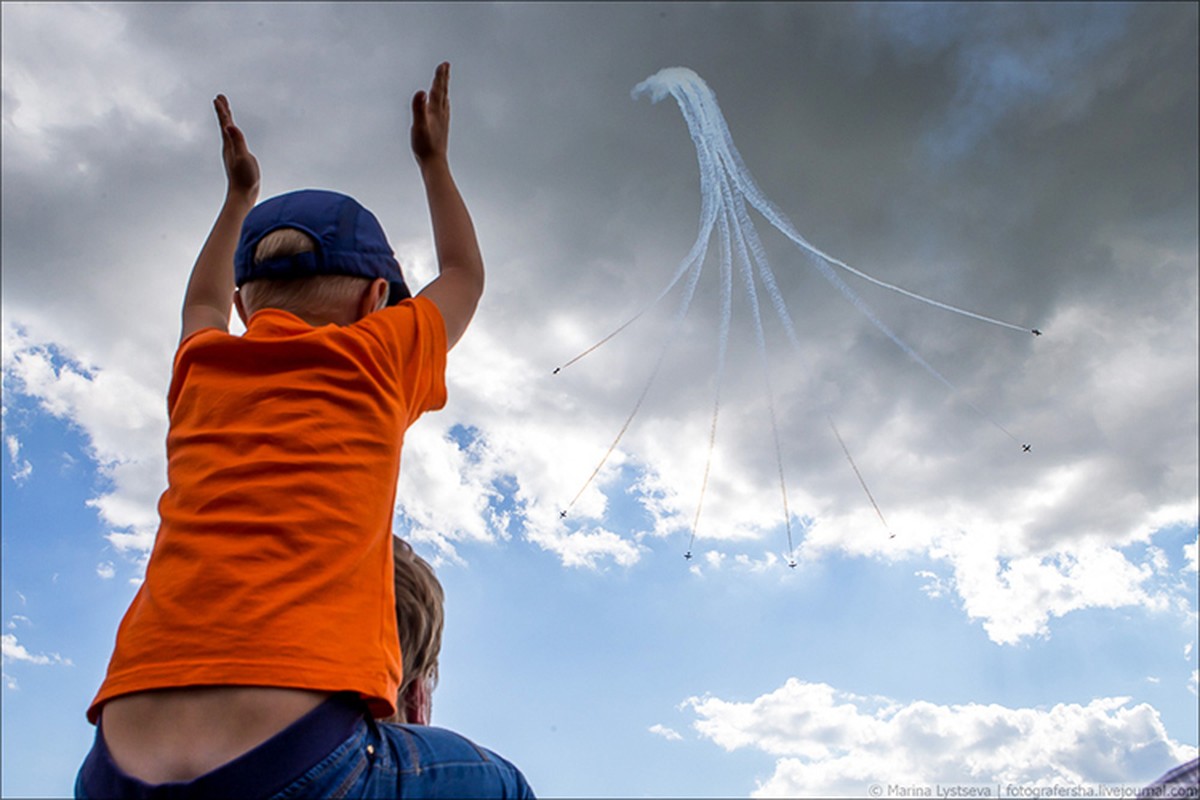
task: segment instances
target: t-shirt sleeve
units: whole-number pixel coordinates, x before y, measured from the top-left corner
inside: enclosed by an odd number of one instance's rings
[[[376,339],[398,371],[398,378],[408,399],[409,425],[426,411],[437,410],[445,405],[447,397],[445,380],[447,341],[444,322],[436,305],[426,298],[416,297],[369,315],[358,323],[364,333]]]
[[[171,378],[167,398],[167,405],[169,414],[173,412],[182,387],[182,383],[195,351],[207,344],[233,338],[228,332],[214,327],[208,327],[193,332],[181,341],[176,351],[173,361]]]

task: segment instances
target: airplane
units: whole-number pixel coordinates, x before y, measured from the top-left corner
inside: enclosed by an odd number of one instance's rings
[[[685,561],[686,560],[691,560],[693,556],[690,550],[684,554]]]
[[[558,374],[560,371],[561,367],[556,367],[553,371],[552,375],[553,374]]]
[[[794,569],[797,565],[797,563],[795,560],[791,560],[787,563],[789,567]]]
[[[560,510],[560,519],[565,519],[567,515],[567,511],[566,510],[562,510],[561,512]]]
[[[1025,452],[1031,452],[1031,445],[1029,444],[1022,444],[1022,451]]]
[[[1040,336],[1044,334],[1038,329],[1033,329],[1032,328],[1031,333],[1036,336]]]

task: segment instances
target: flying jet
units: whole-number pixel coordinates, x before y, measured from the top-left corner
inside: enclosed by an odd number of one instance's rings
[[[565,519],[567,515],[567,511],[566,510],[562,510],[561,512],[560,510],[560,519]]]
[[[1034,336],[1039,336],[1043,335],[1041,331],[1038,329],[1032,329],[1031,332]]]
[[[1031,445],[1029,444],[1022,444],[1022,451],[1025,452],[1031,452]]]
[[[693,556],[690,550],[684,554],[685,561],[686,560],[691,560]]]
[[[791,560],[787,563],[789,567],[794,569],[797,565],[797,563],[795,560]]]

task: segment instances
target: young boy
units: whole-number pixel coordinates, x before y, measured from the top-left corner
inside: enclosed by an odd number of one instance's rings
[[[447,737],[416,754],[394,726],[373,722],[393,714],[402,676],[394,604],[391,521],[403,433],[421,413],[445,404],[444,360],[471,320],[483,287],[483,266],[472,224],[448,167],[448,63],[438,66],[431,89],[414,95],[411,143],[425,186],[439,262],[439,276],[412,299],[377,220],[350,197],[311,189],[273,198],[256,207],[260,170],[222,95],[215,100],[228,185],[225,201],[194,268],[183,303],[182,334],[168,397],[168,488],[159,503],[161,523],[143,584],[120,625],[108,675],[87,712],[98,733],[77,779],[76,796],[209,797],[399,796],[399,781],[428,770],[442,755],[460,762],[469,742]],[[529,793],[516,768],[473,749],[487,773],[474,788],[447,784],[442,789],[491,796]],[[243,338],[227,333],[232,304],[248,327]]]

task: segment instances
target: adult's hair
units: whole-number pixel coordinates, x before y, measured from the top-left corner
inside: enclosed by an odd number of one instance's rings
[[[354,303],[360,298],[370,279],[356,276],[334,275],[319,275],[305,278],[283,279],[260,279],[246,282],[239,289],[243,304],[248,314],[266,307],[283,309],[303,317],[314,315],[320,316]],[[315,251],[315,244],[309,235],[295,228],[280,228],[265,235],[255,247],[254,262]]]
[[[405,540],[393,536],[394,562],[395,604],[403,667],[403,676],[398,695],[398,703],[403,709],[405,695],[413,682],[419,680],[429,681],[430,691],[436,683],[438,663],[444,620],[444,595],[442,587],[430,565],[416,553]]]

